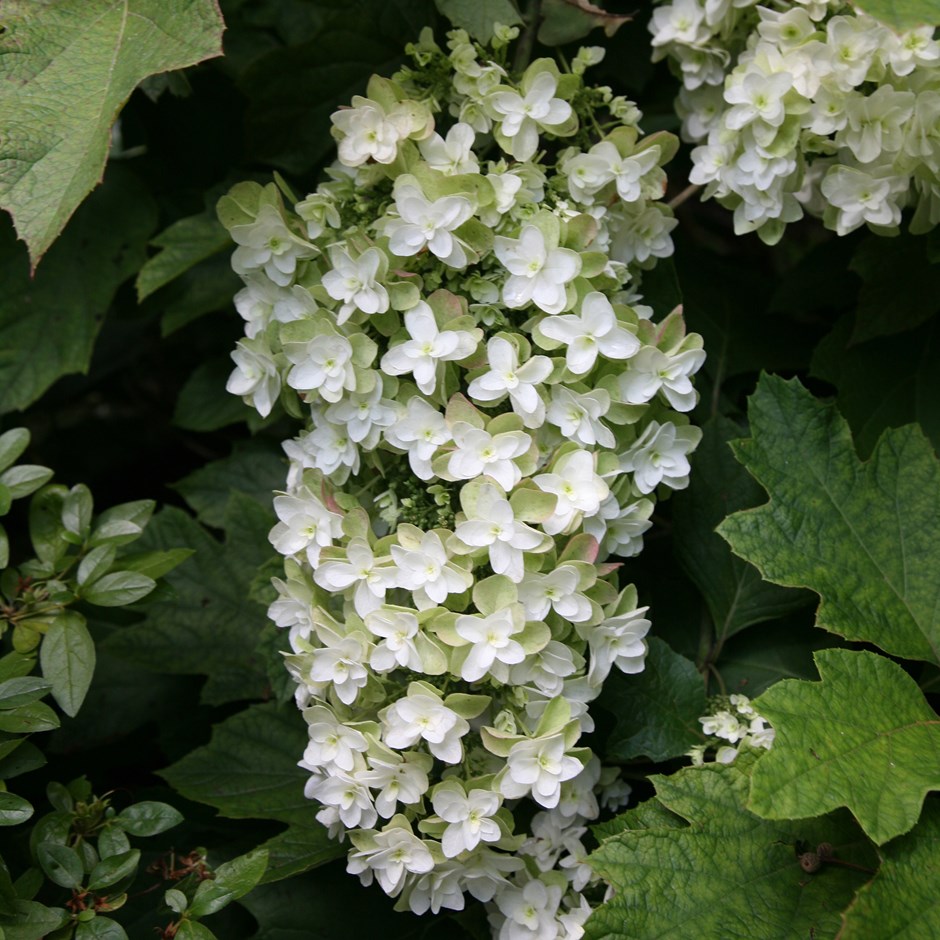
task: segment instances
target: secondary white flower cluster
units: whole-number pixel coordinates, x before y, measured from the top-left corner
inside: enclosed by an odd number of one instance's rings
[[[600,50],[583,50],[565,74],[550,59],[535,60],[515,82],[505,66],[505,29],[490,53],[455,30],[444,52],[427,33],[411,51],[416,64],[391,80],[373,77],[366,94],[332,116],[340,158],[316,192],[298,201],[273,185],[241,184],[220,201],[219,214],[238,246],[232,262],[246,284],[235,303],[247,325],[228,387],[267,417],[278,401],[306,427],[284,446],[291,464],[270,539],[286,561],[270,616],[291,635],[287,662],[309,730],[307,795],[323,805],[317,816],[336,837],[350,840],[349,869],[417,912],[463,908],[466,893],[488,903],[495,936],[509,940],[578,937],[590,907],[582,892],[591,880],[583,840],[602,803],[621,804],[630,790],[579,741],[594,726],[588,708],[611,669],[642,672],[650,623],[632,585],[621,587],[610,557],[639,553],[657,495],[688,485],[689,455],[701,437],[686,416],[697,400],[690,380],[705,360],[700,336],[685,333],[680,310],[655,323],[636,293],[640,270],[671,251],[672,214],[658,203],[675,141],[667,135],[641,136],[635,107],[583,82],[582,73]]]
[[[743,747],[770,749],[774,739],[774,730],[755,710],[746,696],[732,693],[727,700],[715,702],[716,712],[699,719],[704,734],[713,740],[694,747],[688,752],[695,766],[704,763],[707,750],[715,748],[714,761],[720,763],[732,763]]]
[[[914,208],[910,231],[924,233],[940,223],[940,48],[929,26],[898,34],[846,3],[835,0],[800,0],[794,3],[746,0],[674,0],[655,9],[651,23],[655,59],[668,58],[684,83],[677,103],[686,140],[702,144],[692,151],[694,166],[689,179],[734,212],[735,233],[755,231],[769,244],[778,241],[787,225],[809,212],[841,235],[864,225],[883,233],[897,232],[904,208]]]

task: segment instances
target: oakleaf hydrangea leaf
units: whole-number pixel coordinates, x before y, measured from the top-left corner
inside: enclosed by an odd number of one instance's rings
[[[843,915],[844,922],[839,940],[866,940],[875,934],[887,937],[940,937],[940,854],[936,851],[940,841],[940,803],[932,802],[927,805],[916,829],[880,850],[882,863],[875,878],[860,890],[853,904]]]
[[[506,26],[521,25],[523,22],[515,5],[511,0],[434,0],[438,10],[457,27],[465,29],[474,38],[484,42],[489,42],[493,35],[493,27],[496,22]]]
[[[737,940],[835,936],[840,913],[867,876],[852,869],[829,865],[814,875],[806,875],[800,867],[795,848],[798,843],[830,842],[839,857],[870,868],[872,849],[846,814],[837,814],[818,820],[772,822],[759,819],[745,808],[752,762],[742,756],[732,765],[708,764],[683,770],[670,777],[653,776],[658,802],[690,823],[677,829],[666,819],[664,825],[631,829],[604,841],[588,860],[597,872],[614,887],[615,895],[592,915],[586,925],[586,940],[642,940],[655,937]]]
[[[34,268],[80,202],[100,180],[109,145],[110,129],[125,101],[140,81],[154,73],[185,67],[221,53],[222,17],[215,0],[75,0],[38,4],[25,0],[5,0],[0,51],[4,81],[0,81],[0,110],[4,115],[0,146],[0,205],[12,213],[19,236],[28,244]]]
[[[651,637],[644,671],[638,675],[614,674],[608,678],[600,703],[615,715],[617,724],[608,741],[608,758],[622,761],[642,756],[659,761],[683,755],[693,746],[703,740],[698,718],[707,712],[704,682],[694,663],[674,651],[662,640]]]
[[[776,732],[774,746],[754,770],[749,808],[763,817],[775,819],[816,816],[841,806],[848,807],[868,835],[879,845],[911,829],[918,819],[926,792],[940,788],[940,718],[930,708],[914,680],[893,662],[874,653],[832,649],[817,652],[815,658],[821,681],[784,680],[770,688],[754,704],[759,713],[769,720]]]
[[[936,0],[860,0],[853,4],[876,19],[898,30],[908,30],[919,26],[940,24],[940,2]]]
[[[718,528],[737,554],[756,565],[766,579],[785,585],[810,587],[822,597],[816,625],[852,640],[874,643],[892,655],[940,663],[940,543],[936,537],[940,514],[940,465],[922,431],[915,425],[886,431],[868,462],[859,462],[847,424],[834,407],[818,401],[797,382],[763,375],[748,406],[752,438],[735,443],[736,456],[770,493],[770,503],[732,515]]]
[[[720,648],[725,640],[751,625],[779,617],[806,604],[812,596],[802,592],[786,589],[763,580],[756,568],[732,554],[727,544],[715,532],[715,527],[734,511],[759,505],[763,496],[761,489],[734,458],[727,442],[741,433],[739,427],[727,418],[717,417],[703,426],[703,440],[690,460],[693,468],[688,489],[677,493],[673,499],[673,519],[676,557],[702,594],[714,623],[716,645]]]

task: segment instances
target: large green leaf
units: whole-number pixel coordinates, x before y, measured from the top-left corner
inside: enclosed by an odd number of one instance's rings
[[[927,237],[904,234],[890,240],[877,235],[869,235],[856,252],[850,267],[861,276],[863,281],[859,294],[852,340],[858,342],[911,329],[931,318],[940,308],[940,265],[930,263],[927,256]],[[920,5],[940,8],[940,3],[929,2]],[[900,5],[888,2],[881,5],[887,7]]]
[[[763,817],[775,819],[817,816],[845,805],[878,845],[910,830],[917,821],[926,792],[940,788],[940,718],[931,709],[914,680],[895,663],[874,653],[832,649],[817,652],[815,657],[821,681],[783,680],[764,693],[754,705],[777,731],[773,747],[755,768],[749,807]]]
[[[823,598],[817,617],[818,626],[851,639],[874,643],[893,655],[940,663],[940,539],[940,467],[928,441],[916,425],[888,431],[879,442],[870,461],[862,464],[855,453],[849,428],[834,406],[819,402],[796,381],[763,376],[748,404],[752,438],[736,443],[735,454],[771,495],[768,504],[730,516],[719,528],[736,553],[756,565],[765,578],[785,585],[810,587]]]
[[[940,845],[940,804],[931,801],[926,807],[916,829],[879,850],[882,862],[875,878],[861,889],[853,903],[844,914],[844,923],[839,940],[867,940],[873,936],[894,937],[940,937],[940,855],[937,850]]]
[[[132,175],[121,169],[110,170],[105,182],[79,210],[35,277],[31,277],[26,252],[15,240],[13,229],[5,219],[0,219],[0,413],[24,408],[34,401],[60,376],[88,370],[94,341],[119,284],[132,274],[144,260],[146,241],[156,223],[156,210],[149,194]]]
[[[209,744],[195,750],[164,771],[163,775],[176,791],[187,797],[217,807],[223,816],[234,818],[260,818],[290,823],[288,830],[263,845],[269,852],[269,864],[264,880],[271,881],[303,871],[345,854],[343,846],[329,839],[326,831],[315,819],[317,805],[304,797],[303,792],[307,774],[296,765],[306,745],[305,724],[294,707],[266,703],[252,706],[215,726]]]
[[[168,506],[152,520],[139,544],[142,549],[167,549],[182,546],[196,549],[195,554],[165,577],[176,596],[154,598],[147,606],[147,618],[115,632],[102,644],[105,649],[141,666],[168,673],[208,675],[202,698],[209,704],[262,697],[266,683],[264,668],[253,653],[266,618],[264,608],[249,599],[249,588],[258,568],[272,553],[266,536],[271,524],[270,512],[249,497],[233,492],[225,521],[226,541],[222,545],[184,511]]]
[[[191,216],[178,220],[154,238],[150,243],[161,249],[142,266],[136,280],[138,298],[142,300],[203,260],[217,253],[231,248],[231,238],[213,212]]]
[[[839,408],[851,426],[860,456],[869,456],[885,428],[918,422],[936,449],[940,452],[940,410],[935,406],[940,399],[940,318],[936,318],[914,330],[850,345],[851,317],[841,320],[828,336],[817,345],[812,358],[812,374],[837,386]]]
[[[616,725],[608,740],[607,758],[622,761],[645,755],[656,762],[683,755],[694,745],[703,740],[698,718],[707,713],[704,682],[694,663],[671,650],[665,641],[651,637],[644,671],[636,675],[612,674],[606,683],[599,703],[615,715]]]
[[[757,505],[764,497],[761,488],[734,458],[728,442],[739,434],[739,427],[729,419],[718,417],[705,424],[703,438],[692,459],[693,470],[689,488],[676,494],[673,501],[674,549],[678,559],[705,599],[715,628],[714,644],[719,651],[728,638],[751,625],[779,617],[809,602],[812,597],[804,592],[789,590],[763,580],[756,568],[732,554],[727,545],[715,531],[716,526],[732,512]]]
[[[510,0],[434,0],[438,9],[454,26],[465,29],[471,37],[486,44],[492,38],[494,22],[508,26],[519,25],[523,23],[516,5]]]
[[[221,53],[222,20],[217,4],[209,0],[68,0],[39,4],[25,0],[5,0],[3,12],[4,31],[0,36],[0,111],[3,115],[0,137],[0,205],[13,215],[19,237],[27,243],[34,268],[79,204],[100,180],[109,146],[111,127],[124,103],[139,82],[154,73],[185,67]]]
[[[924,25],[940,25],[940,2],[936,0],[861,0],[853,1],[853,5],[897,30],[905,30]]]
[[[231,491],[236,490],[249,496],[266,507],[271,505],[272,491],[283,488],[286,475],[286,464],[279,447],[263,438],[237,442],[228,457],[209,463],[190,474],[173,486],[186,500],[204,524],[216,527],[222,527],[225,508]]]
[[[641,940],[666,937],[699,940],[741,940],[835,936],[840,913],[867,876],[853,869],[828,866],[815,876],[806,876],[798,862],[795,844],[830,842],[840,857],[865,867],[871,863],[872,849],[845,813],[818,820],[771,822],[759,819],[744,807],[750,781],[746,762],[740,759],[731,765],[710,764],[683,770],[670,777],[653,776],[658,802],[690,823],[677,828],[669,816],[658,826],[654,815],[650,823],[605,840],[588,861],[615,890],[612,899],[595,911],[586,924],[586,940]]]

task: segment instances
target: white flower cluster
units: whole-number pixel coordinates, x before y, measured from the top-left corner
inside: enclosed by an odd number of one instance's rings
[[[694,149],[691,181],[734,212],[735,233],[755,231],[769,244],[778,241],[787,225],[808,213],[822,218],[826,226],[843,235],[865,224],[882,233],[897,232],[903,209],[912,207],[911,232],[924,233],[940,223],[940,48],[929,26],[898,34],[847,3],[829,0],[800,0],[794,3],[748,0],[674,0],[655,9],[651,25],[654,60],[668,57],[684,83],[677,103],[686,140],[702,144]]]
[[[699,719],[704,734],[711,737],[713,741],[693,747],[689,753],[694,765],[700,765],[705,762],[706,750],[715,748],[714,761],[725,764],[733,762],[742,748],[757,748],[770,749],[774,739],[774,730],[755,710],[746,696],[732,693],[727,700],[716,703],[716,711],[712,714]]]
[[[632,585],[620,589],[611,556],[639,553],[657,493],[685,487],[700,432],[685,416],[697,400],[690,380],[705,360],[700,336],[686,333],[679,310],[655,324],[635,293],[639,269],[670,253],[671,213],[659,205],[674,138],[640,135],[635,107],[583,82],[584,67],[599,51],[583,51],[564,75],[550,59],[535,60],[515,84],[496,49],[493,60],[456,30],[445,53],[427,34],[411,52],[417,64],[390,80],[372,77],[366,94],[332,116],[340,153],[327,181],[288,210],[277,187],[242,183],[220,202],[219,213],[238,245],[232,263],[246,284],[235,302],[247,325],[228,386],[266,417],[278,401],[306,427],[284,446],[291,464],[270,539],[286,563],[269,616],[291,636],[287,662],[309,730],[307,796],[320,802],[319,820],[351,844],[347,867],[416,912],[463,908],[466,893],[488,903],[495,936],[509,940],[577,938],[590,907],[582,892],[592,878],[583,840],[600,804],[621,804],[630,790],[579,741],[593,726],[588,708],[611,669],[642,672],[650,623]]]

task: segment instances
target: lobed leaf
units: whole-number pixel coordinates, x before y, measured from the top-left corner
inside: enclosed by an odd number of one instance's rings
[[[654,761],[662,761],[683,755],[694,745],[703,740],[698,719],[707,713],[704,681],[694,663],[672,650],[664,641],[654,637],[649,639],[649,651],[643,672],[636,675],[624,675],[616,671],[607,680],[599,703],[615,716],[616,724],[608,740],[607,759],[626,761],[643,755]]]
[[[876,644],[892,655],[940,663],[940,547],[936,535],[940,511],[940,466],[927,439],[916,425],[885,432],[868,463],[858,460],[847,424],[832,405],[819,402],[797,382],[764,375],[748,404],[752,438],[737,442],[734,453],[772,497],[766,505],[729,516],[718,529],[737,554],[756,565],[765,578],[785,585],[810,587],[822,597],[816,625],[847,638]]]
[[[927,703],[915,681],[895,663],[874,653],[832,649],[817,651],[815,658],[821,681],[784,680],[770,688],[755,702],[755,707],[774,727],[776,734],[773,749],[757,764],[753,776],[749,808],[762,817],[776,819],[816,816],[846,805],[872,840],[881,844],[912,829],[918,818],[926,792],[940,788],[940,720]]]
[[[110,141],[110,129],[123,105],[139,82],[149,75],[188,66],[221,53],[222,18],[213,0],[63,0],[54,4],[37,5],[26,0],[8,0],[4,5],[4,31],[0,38],[0,60],[6,73],[0,85],[0,106],[4,114],[4,132],[0,138],[0,205],[11,212],[20,238],[27,243],[34,268],[84,198],[100,180]]]
[[[585,926],[585,940],[642,940],[665,937],[740,940],[833,936],[838,928],[840,912],[867,876],[855,870],[830,866],[814,876],[806,876],[800,867],[794,846],[803,840],[813,845],[828,840],[841,856],[865,867],[872,850],[847,815],[833,815],[821,820],[772,822],[760,819],[746,809],[750,761],[739,759],[732,765],[709,764],[682,770],[670,777],[652,776],[660,806],[690,823],[677,827],[673,818],[656,811],[638,826],[606,839],[589,858],[589,863],[615,890],[612,898],[592,913]]]
[[[874,879],[860,889],[854,901],[843,914],[843,926],[839,936],[840,940],[866,940],[876,934],[887,937],[940,937],[940,862],[936,849],[940,842],[940,805],[932,801],[925,808],[919,824],[913,831],[879,850],[882,862]]]

